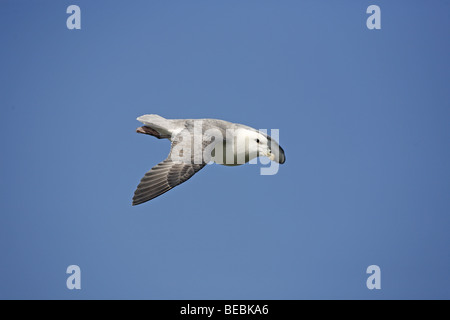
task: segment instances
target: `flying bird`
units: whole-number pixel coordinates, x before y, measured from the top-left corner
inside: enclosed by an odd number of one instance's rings
[[[227,166],[234,166],[246,163],[259,156],[266,156],[271,160],[281,164],[285,163],[285,154],[282,148],[268,135],[252,127],[217,119],[166,119],[158,115],[149,114],[136,118],[145,125],[136,129],[137,133],[150,135],[160,139],[167,139],[171,141],[171,149],[168,157],[148,171],[141,180],[134,194],[132,205],[138,205],[153,199],[159,196],[189,179],[207,164],[212,162]]]

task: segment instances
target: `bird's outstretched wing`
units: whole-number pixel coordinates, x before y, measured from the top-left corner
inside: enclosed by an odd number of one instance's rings
[[[179,161],[172,161],[170,157],[165,160],[154,167],[144,175],[135,191],[132,204],[137,205],[141,204],[157,197],[178,185],[186,181],[206,165],[205,163],[199,164],[186,163]]]
[[[211,151],[219,140],[216,140],[215,137],[208,137],[204,139],[200,138],[201,144],[199,150],[191,149],[194,144],[194,137],[188,130],[180,133],[172,139],[171,151],[167,159],[155,166],[143,176],[134,194],[132,206],[141,204],[157,197],[189,179],[206,165],[211,159]],[[184,152],[188,159],[182,157]]]

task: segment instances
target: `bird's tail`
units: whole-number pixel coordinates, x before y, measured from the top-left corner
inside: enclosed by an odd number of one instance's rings
[[[146,114],[148,115],[143,115],[137,118],[138,121],[142,122],[145,126],[157,131],[159,134],[161,138],[167,138],[171,137],[172,134],[175,127],[171,120],[167,119],[155,114]]]

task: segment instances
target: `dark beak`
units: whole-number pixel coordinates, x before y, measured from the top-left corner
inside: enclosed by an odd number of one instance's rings
[[[270,150],[273,156],[274,154],[274,158],[273,160],[281,164],[284,164],[286,159],[284,150],[274,141],[272,139],[270,149]]]
[[[284,151],[280,146],[279,148],[279,158],[278,156],[279,161],[277,161],[281,164],[284,164],[286,159]]]

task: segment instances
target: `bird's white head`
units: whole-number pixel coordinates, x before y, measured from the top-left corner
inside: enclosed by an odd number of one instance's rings
[[[238,149],[245,149],[246,154],[248,154],[250,159],[260,156],[266,156],[271,160],[281,164],[285,163],[285,155],[284,150],[280,147],[278,143],[269,136],[262,132],[257,130],[251,129],[244,129],[237,135],[240,137],[241,143],[238,143]],[[243,145],[242,141],[245,141],[245,146]],[[241,138],[245,137],[245,140]]]

